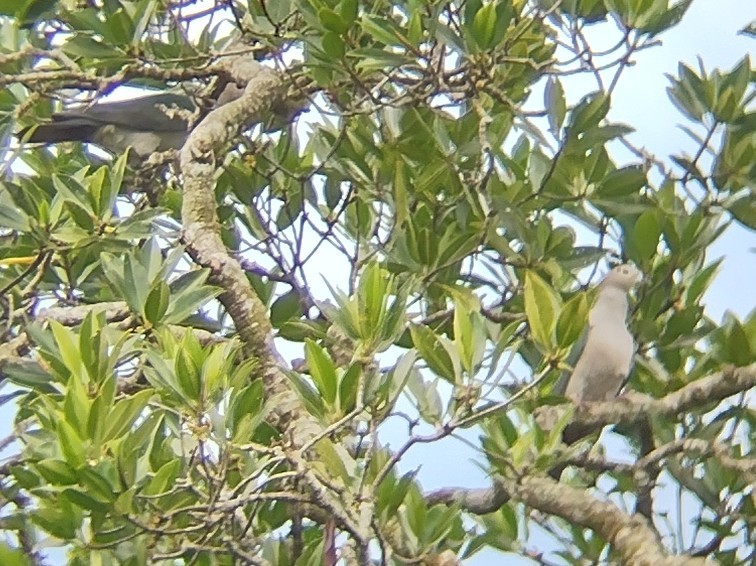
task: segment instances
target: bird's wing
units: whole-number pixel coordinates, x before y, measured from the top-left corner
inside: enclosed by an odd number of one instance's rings
[[[171,93],[159,94],[115,102],[106,102],[95,104],[89,107],[65,110],[53,116],[53,123],[86,123],[90,125],[112,125],[136,131],[161,132],[179,132],[186,131],[188,122],[186,115],[173,109],[193,111],[195,106],[189,97]]]
[[[53,143],[69,141],[78,141],[87,142],[93,139],[97,131],[101,126],[88,119],[74,118],[64,121],[55,121],[28,127],[21,130],[15,135],[19,138],[31,143]]]
[[[628,376],[634,351],[633,339],[626,325],[625,314],[621,308],[612,313],[607,309],[602,309],[593,312],[584,347],[569,379],[565,394],[575,402],[605,400],[616,396],[624,380]]]

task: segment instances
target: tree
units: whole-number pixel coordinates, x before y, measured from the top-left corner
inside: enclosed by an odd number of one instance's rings
[[[528,556],[535,562],[658,564],[746,563],[754,558],[756,460],[753,455],[756,316],[716,322],[707,317],[700,300],[718,271],[706,252],[731,222],[755,229],[753,73],[748,56],[729,71],[681,66],[668,87],[694,145],[669,158],[650,156],[627,139],[632,129],[608,118],[613,95],[633,57],[681,19],[690,3],[608,1],[261,0],[195,3],[176,0],[25,0],[0,3],[0,85],[4,178],[0,187],[1,362],[5,408],[13,409],[13,432],[2,444],[10,453],[0,467],[4,564],[43,563],[58,540],[71,564],[336,564],[453,564],[488,547]],[[185,89],[200,105],[192,132],[180,152],[134,162],[124,155],[105,158],[74,142],[50,148],[11,144],[12,133],[43,120],[60,99],[88,100],[122,86]],[[647,278],[635,297],[631,324],[639,349],[626,393],[614,401],[574,406],[552,392],[583,329],[601,262],[612,255],[640,266]],[[414,472],[401,469],[407,453],[451,436],[463,437],[486,473],[486,487],[425,490]],[[618,461],[615,444],[597,439],[606,425],[626,439],[633,461]],[[592,25],[615,31],[617,45],[601,52],[591,46]],[[541,430],[532,412],[558,404],[560,419],[551,430]],[[230,84],[243,88],[240,97],[211,111],[209,100]],[[589,435],[570,447],[560,441],[565,425],[585,427]],[[690,502],[690,514],[664,504],[676,489]],[[386,440],[385,426],[406,420],[406,438]],[[676,516],[687,525],[682,541],[668,522]],[[567,468],[558,480],[548,476],[558,465]],[[544,536],[527,537],[536,524]]]

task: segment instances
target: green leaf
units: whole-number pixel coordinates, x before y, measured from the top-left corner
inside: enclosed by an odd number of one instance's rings
[[[30,229],[30,225],[29,216],[24,213],[16,207],[12,207],[0,204],[0,227],[21,232],[28,232]]]
[[[329,438],[323,438],[315,445],[315,449],[323,464],[331,476],[340,478],[346,482],[350,482],[350,475],[344,461],[348,456],[345,451],[342,454],[343,447],[339,445],[335,445]]]
[[[610,173],[602,180],[599,192],[602,198],[609,198],[626,196],[639,194],[641,190],[646,184],[646,176],[641,166],[628,166],[623,168],[615,170]]]
[[[205,359],[202,368],[200,379],[204,392],[204,398],[212,402],[215,399],[218,392],[223,386],[230,372],[231,366],[235,358],[235,346],[229,343],[215,345]]]
[[[410,331],[414,346],[433,372],[440,377],[451,383],[457,383],[457,373],[449,351],[445,348],[441,342],[442,338],[436,335],[431,329],[426,326],[418,325],[410,325]]]
[[[409,170],[404,159],[398,156],[394,163],[393,181],[392,185],[395,215],[394,221],[396,226],[400,227],[404,225],[407,215],[409,207],[408,202],[408,195],[411,194],[412,186]]]
[[[649,210],[640,215],[634,225],[633,237],[635,245],[640,255],[641,260],[648,261],[655,255],[661,234],[661,227],[655,210]]]
[[[359,322],[362,337],[369,338],[376,335],[384,322],[385,311],[389,290],[392,286],[393,279],[386,270],[382,269],[377,262],[371,262],[361,275],[358,293],[359,317]]]
[[[395,365],[385,376],[376,393],[376,398],[377,404],[386,403],[382,409],[391,409],[410,378],[417,355],[416,350],[410,350],[401,356]]]
[[[572,110],[569,128],[569,132],[571,136],[575,136],[579,133],[587,132],[598,126],[599,122],[605,117],[609,109],[609,99],[604,93],[594,93],[583,98],[579,104]]]
[[[324,33],[321,39],[321,47],[326,54],[333,59],[340,59],[346,54],[346,46],[344,41],[339,34],[330,31]]]
[[[38,461],[35,465],[36,469],[44,478],[47,481],[54,485],[72,485],[78,482],[75,469],[65,461],[51,458]]]
[[[68,381],[66,394],[64,401],[64,415],[67,423],[71,425],[80,437],[85,438],[88,436],[88,430],[87,423],[89,416],[91,403],[88,397],[87,390],[82,383],[78,374],[74,374]]]
[[[30,389],[37,392],[49,394],[59,394],[59,390],[55,387],[51,385],[51,374],[47,371],[43,370],[37,362],[24,361],[22,362],[8,362],[3,367],[3,372],[8,379],[19,386]]]
[[[340,14],[343,19],[347,22],[351,24],[357,19],[358,13],[359,4],[358,0],[341,0],[340,5]]]
[[[79,484],[86,489],[87,495],[102,503],[111,503],[115,501],[116,495],[107,480],[95,470],[90,468],[84,468],[78,472],[78,476]]]
[[[683,64],[680,64],[679,69],[680,79],[678,80],[668,75],[673,84],[667,89],[667,93],[670,99],[680,112],[689,119],[696,122],[700,122],[704,114],[707,110],[702,82],[700,78]]]
[[[23,549],[11,547],[8,542],[2,541],[0,543],[0,564],[7,566],[32,566],[32,562],[31,558],[27,557]]]
[[[83,365],[86,367],[90,380],[96,383],[100,383],[105,376],[105,370],[104,365],[107,361],[107,346],[104,342],[103,337],[99,331],[104,322],[104,313],[99,313],[96,317],[94,312],[90,312],[84,320],[79,330],[79,351]]]
[[[358,388],[360,382],[360,378],[362,374],[362,368],[360,363],[356,362],[351,365],[343,375],[340,381],[338,391],[338,407],[340,415],[345,415],[354,409],[356,403]]]
[[[395,53],[375,48],[362,48],[349,51],[348,57],[354,59],[357,70],[361,73],[369,73],[384,70],[388,67],[400,67],[408,62],[408,57],[399,53]]]
[[[150,399],[154,394],[154,390],[150,389],[146,389],[116,402],[107,420],[107,424],[102,439],[105,442],[120,438],[129,431],[145,409]]]
[[[181,460],[174,459],[162,465],[154,476],[150,479],[140,493],[145,496],[153,496],[162,494],[172,488],[178,475],[181,465]]]
[[[579,293],[566,302],[561,311],[556,326],[556,339],[557,345],[561,348],[566,348],[575,343],[587,326],[589,306],[585,293]]]
[[[323,349],[310,339],[306,339],[305,344],[305,353],[310,373],[317,388],[326,404],[330,407],[334,406],[336,399],[338,383],[335,366],[333,362]]]
[[[551,351],[554,345],[554,330],[557,320],[557,314],[560,308],[561,300],[559,296],[550,285],[543,280],[537,273],[528,269],[525,273],[525,284],[524,293],[525,311],[533,338],[545,351]]]
[[[528,163],[528,178],[533,188],[540,190],[543,182],[547,174],[551,169],[553,165],[553,160],[542,153],[540,150],[536,149],[530,156]]]
[[[363,14],[360,24],[362,28],[367,34],[371,35],[379,42],[389,46],[399,43],[398,37],[395,29],[393,23],[385,18],[367,14]]]
[[[390,491],[390,499],[386,502],[386,506],[383,510],[387,517],[394,515],[405,499],[408,491],[414,482],[419,470],[414,470],[403,475],[395,485],[393,485]],[[386,478],[387,482],[392,478]]]
[[[126,59],[126,53],[120,49],[106,44],[99,40],[83,35],[71,35],[63,44],[61,48],[65,53],[76,58],[116,59]]]
[[[550,77],[547,82],[544,93],[545,105],[551,133],[555,136],[559,136],[559,132],[566,116],[566,103],[564,90],[558,78]]]
[[[756,199],[753,194],[748,194],[727,205],[727,209],[736,220],[751,230],[756,230]]]
[[[472,34],[476,42],[481,49],[487,49],[495,43],[495,33],[497,25],[496,3],[492,1],[480,8],[474,16],[472,28]]]
[[[753,363],[756,356],[756,352],[751,351],[750,342],[743,326],[740,321],[733,319],[729,328],[727,331],[725,353],[725,360],[739,367],[746,366]]]
[[[57,435],[61,450],[66,461],[71,467],[77,469],[85,464],[86,458],[83,440],[76,432],[72,425],[64,420],[60,419],[57,424]]]
[[[407,27],[408,29],[407,36],[411,44],[417,47],[422,42],[424,35],[423,17],[420,11],[413,12]]]
[[[112,409],[115,390],[115,380],[113,379],[108,381],[100,393],[94,400],[91,405],[87,421],[85,434],[92,442],[93,446],[99,446],[101,442],[106,422],[110,417],[110,413]]]
[[[478,312],[468,309],[464,302],[459,300],[455,302],[454,320],[453,324],[454,330],[454,340],[456,348],[463,366],[470,376],[474,376],[482,362],[486,346],[486,337],[482,321]]]
[[[271,325],[275,328],[279,328],[286,322],[291,320],[300,318],[303,314],[299,293],[294,289],[276,299],[271,307],[270,314]]]
[[[201,391],[200,374],[200,368],[195,362],[192,356],[185,348],[181,348],[178,352],[175,361],[174,367],[177,384],[181,393],[188,399],[195,401],[199,400]]]
[[[74,333],[55,320],[51,320],[49,324],[57,345],[60,356],[67,369],[73,374],[77,376],[83,373],[83,365]]]
[[[347,21],[340,15],[334,11],[328,8],[323,8],[318,11],[318,18],[323,27],[327,30],[335,33],[341,35],[345,34],[350,28],[350,23]]]
[[[667,7],[665,1],[665,9],[657,10],[654,6],[647,23],[640,27],[639,31],[649,33],[652,37],[673,27],[680,22],[690,6],[693,0],[682,0],[673,6]]]
[[[32,521],[45,531],[62,540],[70,540],[76,538],[76,531],[82,522],[82,515],[80,511],[73,506],[68,500],[59,499],[52,503],[45,502],[39,509],[31,511]]]
[[[149,293],[145,302],[144,309],[144,318],[153,326],[158,325],[167,311],[170,301],[170,288],[165,281],[159,280]]]
[[[252,435],[266,413],[263,411],[264,399],[261,380],[257,380],[242,390],[232,398],[231,405],[229,412],[230,416],[230,427],[234,436],[234,440],[242,442],[246,441]],[[242,438],[242,434],[247,435]]]
[[[171,295],[171,301],[163,320],[163,324],[173,324],[182,322],[190,315],[198,311],[201,306],[220,294],[220,289],[204,284],[209,274],[209,270],[201,269],[185,273],[170,283]]]
[[[104,503],[91,495],[85,491],[71,487],[67,487],[61,492],[61,496],[78,507],[91,511],[103,513],[108,510],[108,506]]]
[[[696,271],[695,275],[691,277],[687,287],[686,295],[688,304],[692,304],[697,303],[703,294],[708,288],[717,273],[724,258],[723,257],[702,269]]]

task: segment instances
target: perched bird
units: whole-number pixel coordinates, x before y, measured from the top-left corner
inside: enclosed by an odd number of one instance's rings
[[[633,264],[623,264],[614,267],[599,285],[596,300],[589,314],[588,326],[581,341],[583,345],[571,374],[556,387],[555,393],[563,394],[576,404],[610,400],[616,396],[630,372],[635,348],[634,340],[627,326],[628,294],[642,279],[642,274]],[[534,417],[543,430],[551,430],[560,415],[558,406],[544,406],[537,408]],[[562,432],[562,443],[571,445],[593,432],[594,428],[582,426],[577,423],[569,423]],[[547,472],[558,481],[566,465],[558,463]]]
[[[565,396],[576,403],[609,400],[616,396],[630,372],[635,348],[634,340],[627,326],[628,302],[628,294],[642,279],[642,273],[632,264],[623,264],[614,267],[599,285],[597,298],[589,314],[589,321],[583,348],[566,385]]]
[[[26,142],[53,143],[68,141],[78,141],[96,144],[114,154],[124,153],[130,146],[139,158],[145,158],[154,153],[182,147],[188,135],[189,119],[196,106],[189,96],[172,93],[160,93],[116,102],[99,102],[92,105],[67,109],[52,115],[52,121],[23,129],[15,135]]]

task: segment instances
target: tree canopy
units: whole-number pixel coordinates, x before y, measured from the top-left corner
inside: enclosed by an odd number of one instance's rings
[[[0,464],[1,564],[249,564],[272,565],[397,564],[452,565],[494,549],[539,564],[746,564],[756,557],[756,458],[753,454],[756,315],[711,320],[702,299],[719,272],[710,247],[731,224],[755,230],[756,116],[753,111],[754,72],[747,55],[729,70],[681,64],[665,92],[645,92],[622,79],[639,50],[664,48],[658,40],[685,15],[691,0],[247,0],[0,0],[0,375],[3,412],[12,421]],[[48,146],[26,143],[21,129],[48,121],[54,111],[114,95],[133,97],[136,90],[183,92],[195,101],[191,132],[182,148],[141,159],[72,142]],[[611,262],[633,262],[645,275],[633,297],[629,323],[638,349],[629,381],[617,400],[574,405],[556,393],[560,377],[569,372],[599,278]],[[653,155],[632,143],[632,126],[612,120],[612,96],[620,89],[638,89],[640,96],[671,97],[690,142],[672,155]],[[445,454],[448,465],[473,457],[485,483],[429,489],[404,461],[415,449],[446,450],[451,437],[468,452]],[[584,437],[571,445],[561,442],[565,427],[580,427]],[[547,428],[533,415],[552,408],[557,419]],[[598,31],[614,38],[608,49],[593,40]]]

